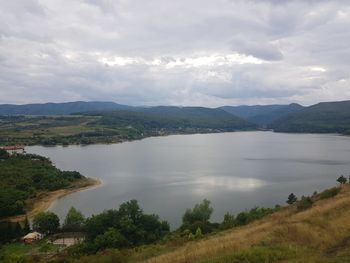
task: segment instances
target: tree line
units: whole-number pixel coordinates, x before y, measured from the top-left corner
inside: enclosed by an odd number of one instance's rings
[[[40,192],[52,191],[68,187],[78,180],[84,178],[79,172],[73,171],[62,171],[56,168],[48,158],[33,154],[9,154],[7,151],[0,149],[0,219],[6,217],[25,213],[27,206],[27,200],[35,198]]]

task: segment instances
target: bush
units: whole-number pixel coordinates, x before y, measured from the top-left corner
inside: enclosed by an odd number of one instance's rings
[[[195,239],[199,239],[203,237],[203,235],[201,229],[202,228],[197,228],[197,229],[195,233]]]
[[[124,236],[117,230],[113,228],[109,228],[104,234],[100,235],[95,238],[94,243],[98,251],[99,250],[109,248],[119,248],[125,246],[126,242],[126,240]]]
[[[312,199],[309,197],[305,197],[303,196],[301,200],[298,202],[297,207],[298,211],[305,210],[312,207],[313,203]]]
[[[200,204],[196,204],[193,209],[187,209],[182,219],[184,225],[190,225],[196,222],[208,222],[213,211],[213,209],[210,205],[210,201],[206,199],[204,199]]]
[[[325,199],[330,198],[335,196],[339,193],[341,189],[337,187],[333,187],[335,188],[327,189],[325,191],[321,192],[319,196],[320,196],[320,199]]]

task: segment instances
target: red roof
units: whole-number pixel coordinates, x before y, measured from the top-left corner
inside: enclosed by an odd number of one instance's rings
[[[17,145],[13,146],[6,146],[0,147],[0,149],[7,150],[24,150],[24,146],[20,145]]]

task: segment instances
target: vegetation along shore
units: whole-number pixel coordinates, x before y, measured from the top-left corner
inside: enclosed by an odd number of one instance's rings
[[[350,232],[350,185],[346,177],[340,176],[337,181],[338,186],[307,196],[298,197],[291,193],[286,199],[287,206],[278,206],[271,208],[256,207],[234,215],[227,212],[222,222],[214,223],[209,220],[214,209],[210,201],[206,199],[185,211],[182,218],[182,225],[176,230],[171,232],[169,224],[155,215],[144,213],[136,200],[125,202],[117,209],[111,209],[87,218],[77,209],[71,207],[61,227],[57,215],[51,212],[39,213],[34,217],[32,228],[45,234],[46,238],[29,246],[13,240],[31,227],[25,224],[21,227],[7,229],[8,240],[2,240],[0,251],[0,259],[4,262],[75,262],[103,262],[126,263],[140,262],[155,263],[192,263],[196,262],[215,263],[245,262],[250,263],[270,262],[315,262],[332,263],[349,262],[350,256],[348,248]],[[61,236],[83,237],[81,241],[66,248],[54,245],[51,241]]]
[[[25,217],[32,218],[37,214],[48,209],[51,204],[56,200],[68,194],[85,189],[98,186],[102,183],[99,180],[85,177],[78,172],[74,171],[61,171],[54,166],[48,158],[32,154],[21,154],[17,153],[9,154],[4,150],[0,150],[0,218],[1,221],[23,221]]]
[[[348,120],[350,116],[350,101],[341,101],[337,102],[325,102],[306,107],[297,104],[281,105],[233,106],[227,106],[216,108],[163,106],[151,107],[134,107],[108,102],[81,102],[37,104],[29,105],[0,105],[0,145],[12,145],[16,144],[35,145],[58,145],[108,143],[116,143],[125,141],[136,140],[152,136],[159,136],[175,134],[211,133],[224,132],[262,130],[270,129],[279,132],[310,133],[327,133],[350,134],[350,126]]]

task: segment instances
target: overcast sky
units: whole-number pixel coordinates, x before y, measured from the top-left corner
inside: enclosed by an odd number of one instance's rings
[[[84,100],[113,101],[124,104],[139,105],[197,105],[213,107],[224,105],[287,103],[294,102],[309,105],[317,102],[350,99],[350,1],[302,0],[289,1],[275,0],[246,1],[223,0],[64,0],[0,0],[0,103],[15,103],[58,102]]]

